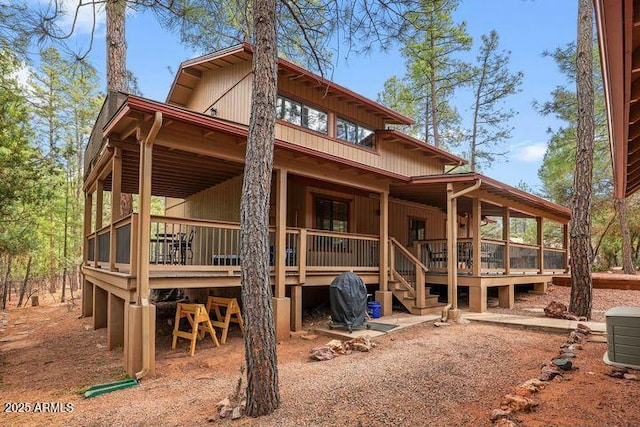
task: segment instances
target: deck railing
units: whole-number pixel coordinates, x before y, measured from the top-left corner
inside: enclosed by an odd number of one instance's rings
[[[240,269],[240,224],[228,222],[152,216],[151,221],[150,262],[150,270],[182,270],[223,271],[236,274]],[[293,228],[287,228],[285,239],[285,270],[290,273],[300,272],[304,275],[308,272],[337,271],[377,271],[379,267],[379,236],[364,235]],[[276,229],[271,226],[269,234],[269,265],[274,268],[276,261]]]
[[[507,246],[509,247],[509,273],[540,273],[540,246],[515,243],[498,240],[483,239],[480,243],[481,274],[505,274],[507,270],[506,260]],[[445,273],[447,269],[447,241],[443,239],[430,239],[416,242],[415,247],[417,256],[423,264],[427,266],[431,272]],[[459,274],[471,274],[473,270],[474,259],[473,254],[473,239],[459,239],[457,244],[458,256],[457,264]],[[543,272],[563,272],[566,268],[566,249],[543,248],[544,257]]]
[[[426,290],[424,285],[425,283],[425,275],[429,269],[413,254],[393,238],[389,238],[390,271],[393,278],[402,284],[404,290],[408,292],[410,296],[415,297],[415,306],[419,307],[423,307],[425,303]]]

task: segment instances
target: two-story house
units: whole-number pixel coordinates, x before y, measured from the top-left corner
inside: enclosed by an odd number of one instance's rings
[[[457,287],[468,288],[470,310],[486,311],[488,288],[498,287],[501,306],[513,307],[515,285],[532,284],[542,290],[554,272],[566,271],[568,209],[474,172],[457,174],[450,170],[465,163],[463,159],[388,127],[413,122],[402,115],[285,60],[279,60],[277,118],[270,215],[271,257],[275,322],[279,339],[302,327],[303,306],[311,293],[328,295],[328,285],[340,272],[353,271],[372,287],[385,315],[390,313],[394,299],[413,314],[440,312],[445,305],[429,292],[429,283],[448,287],[448,304],[457,308]],[[110,94],[98,119],[86,152],[85,189],[86,195],[83,306],[83,315],[93,317],[95,328],[107,327],[107,348],[123,346],[126,371],[133,375],[143,366],[154,369],[154,308],[147,303],[150,289],[185,288],[193,300],[203,300],[208,295],[240,295],[239,215],[252,82],[250,45],[242,44],[182,63],[164,104],[128,94]],[[107,199],[118,201],[122,192],[137,195],[135,213],[123,217],[116,202],[107,213]],[[529,220],[535,226],[530,242],[513,238],[509,224]],[[166,197],[164,215],[151,215],[151,196]],[[493,235],[483,237],[483,226],[492,225]],[[544,237],[548,229],[555,230],[555,240]]]

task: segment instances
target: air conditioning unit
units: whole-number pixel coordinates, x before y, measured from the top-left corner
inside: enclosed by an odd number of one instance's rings
[[[605,363],[618,367],[624,367],[637,370],[640,370],[640,307],[615,307],[606,311],[607,338],[608,348],[603,358]]]

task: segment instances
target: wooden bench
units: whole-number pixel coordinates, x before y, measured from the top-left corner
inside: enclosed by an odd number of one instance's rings
[[[208,314],[213,310],[215,314],[215,319],[210,323],[215,327],[222,329],[221,336],[221,343],[225,345],[229,328],[231,323],[237,323],[239,326],[243,335],[245,333],[243,320],[241,314],[236,298],[229,298],[208,296],[206,309]],[[223,316],[222,310],[224,310],[224,314]]]
[[[173,334],[172,349],[176,348],[178,338],[183,338],[191,340],[190,349],[190,355],[193,356],[195,351],[196,341],[203,338],[209,333],[215,346],[218,347],[220,344],[218,340],[207,310],[203,304],[197,304],[177,303],[176,314]],[[179,330],[179,325],[182,318],[186,318],[191,326],[191,332],[187,332]]]

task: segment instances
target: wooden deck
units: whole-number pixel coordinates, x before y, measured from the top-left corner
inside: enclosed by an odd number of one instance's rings
[[[631,275],[615,273],[593,273],[592,276],[593,284],[593,288],[598,289],[640,290],[640,275]],[[570,275],[554,276],[552,282],[552,283],[558,286],[571,287]]]

